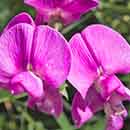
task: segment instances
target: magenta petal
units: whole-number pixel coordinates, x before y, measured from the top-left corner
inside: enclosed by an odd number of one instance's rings
[[[56,88],[51,88],[53,87],[46,86],[45,89],[45,93],[42,100],[41,101],[37,101],[35,102],[36,104],[37,109],[42,112],[46,112],[45,113],[53,115],[55,117],[59,117],[63,110],[63,106],[62,97],[61,95]],[[33,99],[32,102],[33,103],[34,103]],[[30,101],[32,100],[28,101],[31,103]]]
[[[42,11],[47,9],[54,9],[52,8],[56,7],[56,2],[57,0],[56,1],[54,0],[49,1],[51,0],[47,1],[49,0],[24,0],[24,3],[29,5],[37,9],[38,10]],[[40,12],[42,13],[44,12]],[[46,14],[45,13],[45,15],[46,15]]]
[[[48,26],[38,26],[35,33],[33,45],[32,60],[32,64],[34,69],[38,75],[42,76],[44,81],[51,86],[58,87],[60,87],[61,83],[62,85],[66,79],[70,69],[70,60],[71,62],[70,52],[66,41],[60,33],[53,29]]]
[[[10,76],[6,76],[6,74],[4,72],[3,75],[1,71],[0,74],[1,72],[0,77],[0,85],[2,88],[2,84],[8,84],[10,80]],[[7,73],[7,75],[8,75],[8,74]],[[7,86],[6,85],[6,87],[7,87]]]
[[[112,116],[108,117],[107,121],[106,130],[121,130],[123,127],[123,118],[120,116],[110,115]]]
[[[120,83],[121,83],[119,79],[114,75],[109,76],[111,75],[108,76],[106,75],[103,76],[102,75],[99,81],[99,84],[97,84],[97,87],[100,87],[97,89],[100,89],[100,93],[104,99],[106,99],[110,97],[112,93],[120,87]]]
[[[43,10],[56,8],[57,6],[59,8],[63,5],[67,3],[71,3],[70,2],[69,0],[61,0],[63,1],[57,0],[24,0],[24,4],[25,3],[37,9]]]
[[[19,14],[12,18],[12,19],[5,28],[4,31],[5,31],[17,24],[21,23],[25,23],[30,24],[35,27],[35,24],[33,20],[29,14],[25,12],[23,12]]]
[[[129,100],[130,102],[130,88],[129,90],[126,86],[125,88],[124,84],[115,76],[112,78],[111,79],[115,78],[114,79],[111,83],[111,81],[108,83],[110,83],[108,87],[109,88],[109,90],[105,89],[109,92],[111,93],[107,94],[111,96],[112,99],[115,98],[113,99],[117,101],[115,102],[121,102],[127,100]],[[104,82],[104,85],[108,84]],[[103,87],[106,88],[107,88],[107,87]],[[109,94],[113,94],[111,95]],[[119,87],[116,87],[117,86]]]
[[[80,14],[81,15],[89,11],[98,5],[98,1],[94,0],[73,0],[70,2],[67,3],[69,4],[66,4],[62,7],[64,11],[65,12],[69,14],[70,14],[70,19],[68,19],[68,22],[71,18],[72,21],[78,18],[80,18]],[[67,19],[66,20],[67,22]]]
[[[125,100],[130,100],[130,90],[126,87],[124,87],[124,90],[119,94],[122,94]],[[118,91],[119,93],[119,90]]]
[[[116,95],[114,92],[113,94],[109,100],[110,105],[112,109],[112,111],[115,115],[119,115],[123,117],[124,118],[126,118],[128,115],[128,113],[122,102],[122,101],[119,96],[120,95]],[[108,112],[108,114],[109,114],[109,113]]]
[[[18,90],[19,92],[18,88],[14,88],[17,87],[22,87],[27,93],[28,91],[28,94],[34,98],[41,98],[43,95],[44,94],[43,89],[43,84],[41,79],[36,76],[31,72],[22,72],[13,77],[13,79],[11,81],[12,88],[12,92],[17,93]]]
[[[91,109],[90,110],[89,106],[86,106],[86,101],[84,101],[79,93],[77,92],[74,97],[72,105],[72,117],[74,122],[77,128],[78,127],[79,128],[80,127],[91,118],[93,117],[93,113]]]
[[[77,92],[74,97],[72,105],[72,117],[77,127],[79,127],[89,120],[91,117],[92,119],[93,114],[98,111],[104,108],[103,107],[104,102],[102,98],[98,92],[97,94],[97,92],[93,87],[95,86],[93,86],[90,88],[89,89],[87,93],[87,95],[85,99],[84,100],[78,92]]]
[[[24,0],[24,3],[36,8],[43,8],[44,6],[43,0]]]
[[[104,70],[105,71],[110,74],[113,74],[118,72],[121,73],[125,73],[130,72],[130,47],[126,40],[117,32],[108,27],[103,25],[98,25],[98,24],[96,25],[92,25],[86,28],[82,33],[83,36],[87,46],[89,47],[90,51],[95,59],[96,61],[97,59],[98,64],[102,66]]]
[[[89,52],[88,48],[86,47],[84,42],[80,34],[75,34],[77,35],[74,35],[70,41],[70,45],[72,52],[72,59],[71,68],[68,78],[69,82],[78,90],[83,97],[87,96],[86,95],[86,93],[88,89],[92,84],[93,82],[97,77],[97,68],[96,64],[91,55]]]
[[[34,29],[31,25],[27,24],[18,24],[3,33],[0,38],[0,77],[3,78],[9,78],[13,75],[22,70],[25,69],[29,61],[30,57],[31,45],[32,45],[33,33]]]
[[[118,99],[123,100],[121,101],[128,100],[130,101],[130,89],[129,89],[126,87],[120,82],[120,87],[116,90],[116,94],[118,97]]]
[[[40,25],[43,24],[44,20],[44,16],[38,12],[36,15],[35,19],[35,23],[36,25]]]
[[[80,14],[81,16],[82,14],[87,12],[98,5],[98,0],[61,0],[63,1],[59,0],[50,0],[52,1],[44,0],[24,0],[24,4],[25,3],[33,7],[37,10],[38,14],[41,14],[45,21],[53,20],[51,19],[54,15],[55,18],[59,17],[62,22],[64,22],[64,24],[68,24],[80,18]],[[38,23],[37,19],[36,22]]]
[[[91,10],[98,5],[98,0],[72,0],[71,2],[67,2],[69,3],[62,6],[62,7],[64,11],[64,14],[62,19],[65,24],[68,24],[81,18],[80,17],[80,16],[85,13]]]

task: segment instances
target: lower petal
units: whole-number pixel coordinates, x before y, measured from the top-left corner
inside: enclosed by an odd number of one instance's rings
[[[112,116],[108,117],[106,126],[106,130],[121,130],[123,126],[123,118],[120,116],[110,115]]]
[[[48,114],[50,114],[54,116],[55,117],[59,117],[63,110],[63,104],[61,95],[58,91],[58,89],[50,87],[51,86],[46,86],[45,89],[45,94],[42,99],[43,100],[37,101],[36,101],[32,99],[29,100],[29,104],[32,108],[33,106],[34,101],[36,106],[36,107],[39,111],[44,112]]]
[[[100,90],[100,93],[105,100],[111,96],[112,92],[113,92],[118,88],[120,87],[120,81],[115,75],[107,76],[109,75],[105,75],[101,77],[98,84],[96,85],[100,87],[97,88]]]
[[[72,105],[72,117],[77,127],[79,127],[93,117],[94,113],[102,109],[103,107],[103,103],[104,103],[101,97],[93,87],[93,86],[88,90],[86,98],[84,100],[82,97],[80,94],[80,93],[77,92],[74,97]]]
[[[22,89],[26,92],[31,96],[33,96],[31,97],[38,99],[36,98],[40,98],[42,97],[44,93],[43,88],[43,84],[41,79],[36,76],[31,72],[27,71],[29,72],[22,72],[13,77],[11,81],[11,88],[13,93],[19,93],[19,89],[21,92],[21,88]]]
[[[74,97],[72,105],[72,117],[74,122],[77,128],[78,127],[79,128],[80,127],[91,118],[93,117],[93,113],[91,109],[87,106],[86,106],[85,102],[79,93],[77,92]]]
[[[116,95],[117,94],[119,98],[120,96],[120,100],[124,101],[125,100],[129,100],[130,102],[130,89],[129,89],[126,87],[120,82],[120,86],[117,90],[116,93],[117,91]]]

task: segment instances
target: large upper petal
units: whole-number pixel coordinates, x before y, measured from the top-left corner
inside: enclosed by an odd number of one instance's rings
[[[67,11],[75,14],[76,13],[84,13],[93,8],[97,6],[99,1],[100,0],[75,0],[77,1],[73,0],[69,0],[71,1],[67,3],[67,1],[65,5],[64,4],[64,9]]]
[[[70,45],[72,53],[72,59],[71,68],[68,78],[69,82],[78,90],[83,97],[87,96],[86,95],[86,93],[88,89],[92,84],[93,82],[94,84],[94,80],[98,77],[97,66],[90,53],[87,47],[86,47],[84,42],[80,34],[75,34],[70,41]]]
[[[2,83],[6,81],[2,80],[5,78],[8,79],[12,77],[12,75],[17,74],[15,73],[22,71],[20,70],[25,70],[26,67],[29,62],[30,56],[31,47],[32,43],[33,35],[34,28],[30,25],[29,24],[25,24],[21,23],[23,24],[18,24],[9,29],[2,34],[0,38],[0,80]]]
[[[60,21],[61,19],[63,23],[64,21],[64,24],[68,24],[80,18],[80,14],[81,16],[82,14],[87,12],[93,8],[97,6],[99,1],[97,0],[61,0],[63,1],[59,0],[50,0],[52,1],[48,0],[24,0],[25,3],[33,7],[37,10],[39,14],[42,14],[42,16],[46,22],[47,21],[50,20],[50,16],[52,16],[54,14],[55,17],[60,17]],[[59,12],[57,16],[57,11]]]
[[[70,69],[70,65],[71,59],[70,52],[67,41],[66,41],[60,33],[50,27],[46,26],[38,26],[36,30],[35,31],[33,46],[32,51],[32,61],[33,69],[35,70],[38,75],[42,76],[43,80],[48,84],[55,87],[60,87],[60,86],[66,79],[68,75]]]
[[[96,90],[97,89],[93,88],[95,86],[91,86],[93,87],[89,88],[89,90],[88,90],[86,98],[84,100],[81,96],[80,93],[77,92],[74,97],[72,104],[72,117],[74,122],[77,127],[79,127],[85,123],[86,122],[93,117],[94,113],[102,109],[104,104],[104,101],[100,95]]]
[[[5,31],[10,28],[17,24],[21,23],[25,23],[29,24],[33,26],[35,26],[35,24],[32,18],[28,13],[24,12],[21,13],[12,18],[4,29],[4,31]]]
[[[59,9],[61,5],[65,5],[63,4],[70,2],[67,0],[61,0],[63,1],[55,0],[24,0],[24,4],[25,3],[37,9],[42,9],[40,10],[44,9],[42,10],[47,9],[52,9],[57,7],[58,5]]]
[[[62,11],[61,15],[62,21],[65,23],[63,24],[68,24],[79,19],[81,15],[91,10],[98,5],[98,0],[68,0],[68,1],[66,0],[66,3],[65,3],[60,7]]]
[[[130,72],[130,47],[125,39],[117,32],[106,26],[98,24],[94,25],[91,25],[85,29],[82,33],[82,35],[85,41],[86,45],[89,49],[91,53],[97,62],[97,64],[101,65],[105,72],[110,74],[115,73],[126,73]]]
[[[44,1],[42,0],[24,0],[24,3],[29,5],[35,8],[43,8],[44,6]]]

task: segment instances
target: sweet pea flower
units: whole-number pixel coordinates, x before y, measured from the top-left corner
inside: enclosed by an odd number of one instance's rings
[[[75,34],[70,41],[70,45],[72,52],[72,63],[70,72],[68,78],[69,81],[77,90],[72,103],[72,117],[77,127],[79,127],[93,117],[96,112],[102,110],[105,112],[107,121],[106,130],[120,130],[123,126],[123,119],[127,116],[127,112],[125,108],[122,103],[125,100],[130,100],[130,90],[124,86],[115,74],[119,73],[126,74],[130,72],[130,47],[125,39],[117,32],[108,27],[98,24],[88,26],[88,27],[80,33]]]
[[[81,15],[89,11],[98,5],[99,0],[24,0],[24,4],[25,3],[35,8],[37,12],[36,21],[37,24],[42,24],[44,20],[44,22],[50,22],[52,20],[60,21],[64,23],[64,24],[68,24],[74,21],[79,19]]]
[[[51,114],[56,117],[58,117],[62,111],[63,107],[62,99],[61,95],[58,90],[61,84],[63,84],[66,79],[69,72],[70,66],[70,53],[69,48],[65,39],[60,33],[48,26],[41,26],[43,25],[35,26],[35,25],[31,17],[26,13],[21,13],[13,18],[6,27],[0,37],[0,83],[2,87],[9,90],[13,94],[20,94],[24,92],[28,93],[29,98],[28,99],[28,103],[29,107],[33,108],[35,107],[39,110],[46,113]]]

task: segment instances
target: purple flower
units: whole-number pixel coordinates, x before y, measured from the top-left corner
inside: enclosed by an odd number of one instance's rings
[[[49,22],[53,19],[54,20],[59,20],[65,24],[68,24],[80,18],[80,15],[87,12],[92,9],[98,5],[99,0],[24,0],[25,3],[35,8],[37,11],[36,23],[38,24],[42,24],[43,20],[45,22]]]
[[[63,84],[67,77],[70,67],[70,52],[66,41],[60,33],[53,29],[48,26],[38,26],[36,27],[32,19],[29,15],[25,13],[21,13],[12,19],[5,29],[0,37],[0,82],[2,87],[9,90],[13,94],[19,94],[25,92],[27,92],[29,96],[28,103],[29,107],[37,107],[38,110],[51,114],[56,117],[59,116],[62,111],[62,102],[61,95],[58,90],[61,84]]]
[[[72,52],[72,62],[71,69],[69,74],[68,79],[72,84],[78,91],[75,95],[73,100],[72,107],[72,117],[77,127],[80,127],[84,123],[90,119],[97,111],[104,109],[106,116],[107,121],[106,130],[120,130],[123,126],[123,119],[127,116],[127,112],[122,103],[122,101],[126,100],[130,100],[130,90],[124,86],[121,82],[116,76],[115,74],[120,73],[126,73],[130,72],[130,47],[127,42],[120,34],[109,28],[103,25],[97,25],[92,25],[88,27],[81,33],[75,34],[70,41],[70,44]]]

